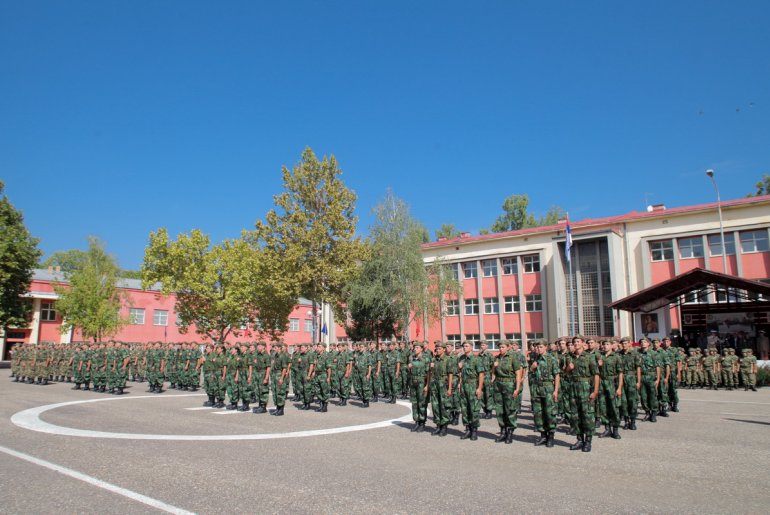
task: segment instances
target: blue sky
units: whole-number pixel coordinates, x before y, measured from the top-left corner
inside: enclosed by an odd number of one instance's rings
[[[475,233],[493,222],[506,195],[529,193],[532,210],[541,215],[552,205],[563,206],[574,220],[644,209],[646,201],[674,206],[713,201],[715,192],[703,171],[713,167],[724,199],[744,196],[770,167],[770,2],[508,2],[318,1],[296,2],[98,1],[0,2],[0,178],[45,252],[85,247],[88,234],[101,237],[124,268],[139,268],[150,231],[166,226],[173,234],[199,227],[216,241],[236,236],[272,207],[272,196],[281,191],[280,166],[295,164],[306,145],[320,155],[336,154],[348,185],[357,192],[361,234],[372,221],[371,210],[390,187],[411,205],[413,215],[433,231],[445,222]]]

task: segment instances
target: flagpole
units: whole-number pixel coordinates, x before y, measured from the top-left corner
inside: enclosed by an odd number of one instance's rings
[[[570,306],[570,314],[571,336],[573,336],[577,334],[575,323],[575,302],[573,282],[574,278],[571,258],[572,240],[571,230],[569,222],[569,216],[567,213],[566,226],[566,232],[565,245],[566,257],[569,268],[569,284]]]

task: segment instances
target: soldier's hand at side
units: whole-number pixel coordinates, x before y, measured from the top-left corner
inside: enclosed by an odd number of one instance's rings
[[[481,388],[477,388],[475,393],[477,398],[477,399],[481,399],[482,395],[482,390]]]
[[[639,390],[641,386],[641,384],[642,383],[638,382],[636,384],[636,389]]]
[[[616,390],[616,397],[619,398],[622,396],[622,392],[621,389],[617,389],[619,390]]]
[[[513,398],[514,400],[517,399],[520,393],[520,390],[515,390],[513,394]]]
[[[451,388],[447,390],[447,396],[451,397],[452,395],[452,390]]]
[[[412,369],[413,368],[413,364],[411,363],[408,364],[408,369]]]
[[[279,385],[283,385],[283,378],[279,378],[278,383]]]
[[[568,367],[567,367],[570,371],[574,370],[575,366],[574,363],[569,363]]]
[[[589,396],[589,400],[592,401],[594,401],[596,399],[597,395],[595,392],[592,392]]]
[[[428,391],[428,386],[426,385],[427,386],[424,386],[423,391],[426,395]]]
[[[432,369],[436,368],[434,366],[434,362],[431,362],[430,364],[430,368]]]
[[[538,363],[533,361],[530,367],[532,371],[535,371],[538,367]]]
[[[552,395],[553,400],[554,402],[558,402],[558,393],[556,392],[555,391]]]

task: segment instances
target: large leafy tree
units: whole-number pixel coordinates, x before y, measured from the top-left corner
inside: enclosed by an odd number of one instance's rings
[[[154,284],[165,294],[176,294],[176,309],[180,331],[185,333],[193,324],[197,333],[217,342],[223,342],[231,334],[238,336],[242,325],[250,322],[257,331],[276,339],[286,327],[288,316],[296,302],[296,295],[280,263],[266,261],[263,251],[254,247],[244,238],[225,241],[218,245],[211,245],[209,237],[196,229],[187,234],[180,234],[176,241],[171,241],[166,228],[150,234],[150,242],[146,249],[142,270],[143,285],[147,288]]]
[[[60,298],[57,302],[57,310],[61,313],[63,321],[61,328],[63,333],[74,328],[79,329],[84,337],[99,341],[116,333],[128,321],[119,315],[120,309],[127,300],[125,294],[117,287],[120,276],[120,270],[112,256],[106,253],[103,243],[95,237],[89,237],[89,246],[76,267],[64,273],[67,283],[54,286]]]
[[[39,240],[32,237],[24,224],[22,213],[15,208],[4,194],[4,183],[0,180],[0,328],[11,327],[21,327],[27,325],[27,316],[31,307],[30,302],[22,297],[26,292],[32,279],[33,270],[42,254],[37,247]]]
[[[449,239],[454,238],[460,236],[460,231],[452,224],[447,224],[445,223],[440,226],[435,232],[436,239],[445,238]]]
[[[755,193],[748,193],[747,197],[767,195],[770,194],[770,175],[764,173],[762,179],[756,183],[755,187],[756,189]]]
[[[498,217],[488,230],[482,230],[482,233],[492,232],[496,233],[554,224],[560,219],[566,216],[566,212],[561,208],[557,206],[552,206],[544,216],[539,218],[529,212],[529,199],[528,195],[513,194],[505,199],[502,206],[503,214]]]
[[[274,197],[276,208],[268,212],[265,221],[257,220],[252,243],[264,251],[268,260],[281,261],[287,265],[289,274],[297,286],[299,294],[312,301],[315,316],[318,302],[331,304],[338,312],[343,300],[343,288],[357,272],[358,264],[364,252],[361,240],[355,235],[357,219],[354,213],[356,197],[355,193],[347,188],[340,177],[342,173],[334,156],[319,159],[308,147],[302,154],[301,160],[291,171],[286,167],[282,168],[284,191]]]
[[[406,335],[409,326],[416,319],[428,318],[432,321],[441,317],[443,299],[446,294],[459,292],[459,284],[445,266],[438,262],[426,267],[421,253],[422,234],[421,225],[411,217],[408,205],[389,190],[383,201],[375,207],[376,222],[370,228],[369,245],[371,249],[368,258],[363,261],[361,272],[348,286],[348,303],[351,335],[360,334],[373,338],[386,337],[396,334]]]

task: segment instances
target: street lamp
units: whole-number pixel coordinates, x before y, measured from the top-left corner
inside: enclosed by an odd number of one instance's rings
[[[719,191],[714,177],[714,173],[713,169],[706,170],[706,175],[710,178],[714,186],[717,196],[717,204],[719,220],[722,252],[723,268],[723,273],[728,274],[727,265],[726,250],[724,232],[722,215],[721,206],[721,200]]]

